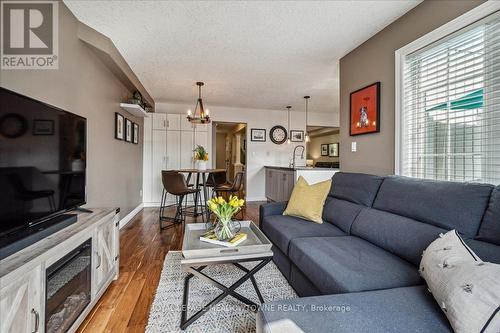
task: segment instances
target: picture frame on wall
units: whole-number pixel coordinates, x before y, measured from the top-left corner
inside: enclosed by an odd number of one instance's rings
[[[328,145],[328,156],[331,157],[339,157],[339,143],[332,143]]]
[[[124,128],[125,118],[119,113],[115,113],[115,139],[120,140],[124,140],[125,136],[125,126]]]
[[[138,144],[139,142],[139,125],[137,123],[133,123],[133,141],[131,141],[135,144]]]
[[[251,128],[251,141],[254,142],[266,142],[266,129]]]
[[[329,145],[327,144],[321,144],[321,156],[328,156],[329,150]]]
[[[290,138],[291,142],[304,142],[304,131],[302,130],[291,130],[290,133]]]
[[[128,142],[132,142],[132,134],[133,136],[132,129],[132,121],[127,118],[125,118],[125,141]]]
[[[350,93],[350,136],[353,136],[380,132],[380,82],[376,82]]]
[[[33,135],[43,135],[50,136],[55,134],[55,124],[54,120],[38,119],[34,119],[33,122]]]

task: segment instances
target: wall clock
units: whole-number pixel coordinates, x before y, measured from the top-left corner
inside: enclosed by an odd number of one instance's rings
[[[270,138],[273,143],[278,144],[283,144],[287,139],[287,131],[283,126],[277,125],[273,127],[272,127],[270,131]]]
[[[28,128],[28,123],[26,119],[22,116],[18,114],[14,113],[10,113],[5,115],[0,118],[0,134],[7,138],[17,138],[25,134]]]

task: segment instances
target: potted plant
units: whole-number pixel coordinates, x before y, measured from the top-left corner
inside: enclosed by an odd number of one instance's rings
[[[207,205],[211,212],[213,212],[217,219],[214,228],[214,232],[218,240],[222,241],[226,241],[232,239],[236,234],[239,230],[239,223],[235,223],[232,218],[241,208],[244,204],[245,200],[240,199],[236,196],[230,196],[228,201],[221,197],[215,198],[210,199],[212,200],[207,201]]]
[[[203,146],[199,145],[198,144],[194,150],[194,160],[197,161],[197,169],[200,170],[206,170],[207,168],[208,154],[206,150]]]

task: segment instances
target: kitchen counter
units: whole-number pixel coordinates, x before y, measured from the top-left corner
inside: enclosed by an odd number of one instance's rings
[[[340,170],[337,168],[329,168],[313,167],[299,166],[295,167],[277,166],[264,166],[265,168],[281,170],[287,170],[291,171],[302,170],[316,171],[333,170],[337,172]]]
[[[336,172],[340,172],[338,168],[331,168],[299,167],[265,166],[266,176],[266,196],[268,200],[277,202],[282,201],[288,201],[294,186],[301,175],[309,184],[313,184],[330,179],[331,179]]]

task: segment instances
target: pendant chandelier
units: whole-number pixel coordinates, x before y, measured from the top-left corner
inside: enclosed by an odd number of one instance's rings
[[[310,97],[311,96],[304,96],[305,102],[305,114],[306,118],[305,125],[306,128],[305,133],[305,142],[310,142],[310,138],[307,130],[308,118],[308,101]]]
[[[195,108],[193,114],[191,110],[192,109],[187,110],[187,118],[189,122],[197,124],[205,124],[210,123],[209,109],[204,109],[203,103],[201,95],[201,89],[204,84],[203,82],[195,82],[198,87],[198,97]],[[197,115],[197,112],[199,108],[199,115]]]
[[[290,109],[293,107],[291,106],[286,106],[287,110],[287,119],[288,123],[287,130],[287,144],[291,144],[290,133]]]

